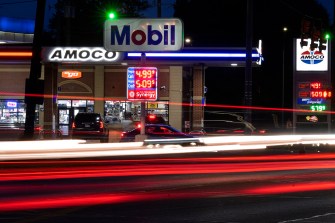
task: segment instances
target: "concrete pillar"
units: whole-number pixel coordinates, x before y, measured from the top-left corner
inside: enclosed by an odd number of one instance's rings
[[[192,95],[193,101],[192,122],[192,129],[195,130],[200,130],[205,127],[204,126],[204,106],[202,105],[203,101],[203,92],[204,88],[203,83],[203,78],[204,67],[202,66],[197,66],[193,68],[193,97]]]
[[[57,85],[58,65],[55,63],[48,63],[44,65],[44,74],[42,71],[42,79],[44,76],[44,92],[45,96],[44,101],[44,110],[41,115],[42,116],[44,121],[43,122],[44,129],[52,129],[53,124],[53,120],[55,123],[56,127],[57,130],[58,126],[58,122],[57,124],[58,117],[57,96]]]
[[[94,78],[94,96],[95,100],[94,105],[94,111],[101,114],[103,117],[104,115],[104,66],[102,65],[96,65],[94,71],[95,69]]]
[[[181,66],[170,66],[170,70],[169,89],[169,102],[170,100],[169,109],[169,124],[179,130],[182,130],[182,103],[183,85],[182,87],[183,67]]]

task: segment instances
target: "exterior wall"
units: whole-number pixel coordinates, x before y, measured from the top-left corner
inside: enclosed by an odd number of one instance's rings
[[[158,72],[158,86],[157,84],[158,92],[158,100],[169,100],[169,91],[171,83],[170,80],[170,68],[168,67],[159,67]]]
[[[0,99],[24,99],[25,87],[25,81],[27,77],[28,79],[30,72],[30,65],[17,65],[13,66],[13,64],[9,64],[11,65],[0,65],[0,86],[1,92],[6,92],[6,95],[0,95]]]
[[[105,91],[105,97],[109,100],[126,100],[126,93],[127,85],[126,87],[127,77],[126,75],[127,71],[127,67],[115,67],[107,66],[109,67],[105,67],[105,79],[104,83]]]
[[[70,65],[61,65],[63,66],[59,66],[58,72],[58,76],[57,80],[58,84],[58,97],[61,98],[70,98],[75,96],[79,96],[84,99],[88,99],[94,97],[94,89],[95,85],[94,83],[95,79],[94,76],[95,72],[95,68],[94,66]],[[61,77],[61,72],[67,70],[74,70],[81,71],[82,73],[82,78],[78,79],[65,79]]]

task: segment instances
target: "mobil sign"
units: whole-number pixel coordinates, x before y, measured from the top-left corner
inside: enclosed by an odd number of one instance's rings
[[[129,52],[134,51],[138,52],[141,51],[179,51],[183,46],[183,25],[180,19],[171,18],[173,19],[130,19],[108,20],[105,21],[104,34],[104,46],[107,51],[125,51]]]

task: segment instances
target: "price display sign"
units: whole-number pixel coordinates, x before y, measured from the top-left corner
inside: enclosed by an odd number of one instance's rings
[[[127,70],[127,99],[129,100],[133,100],[156,101],[157,99],[157,79],[158,75],[157,72],[157,68],[153,67],[129,67]]]

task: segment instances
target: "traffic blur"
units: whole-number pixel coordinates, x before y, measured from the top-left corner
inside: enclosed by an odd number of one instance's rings
[[[170,201],[182,202],[192,198],[192,202],[184,203],[185,207],[190,207],[189,203],[196,203],[193,199],[201,199],[198,204],[204,204],[204,199],[220,199],[245,196],[248,200],[252,196],[261,196],[286,195],[296,193],[309,193],[319,191],[329,191],[335,189],[334,179],[335,157],[334,153],[302,155],[298,154],[274,155],[269,154],[247,155],[240,154],[236,156],[227,154],[223,155],[215,153],[211,155],[193,156],[188,155],[177,157],[158,156],[154,157],[128,157],[116,159],[86,159],[14,161],[0,161],[2,167],[0,171],[0,213],[8,215],[8,212],[19,211],[41,210],[59,208],[85,207],[82,211],[86,212],[88,208],[96,205],[122,205],[145,201],[145,208],[150,202],[159,201]],[[42,217],[43,222],[48,222],[46,218],[67,218],[75,209],[68,211],[62,211],[55,215],[35,213]],[[29,222],[29,218],[39,219],[28,211],[24,222]],[[111,217],[110,213],[112,207],[108,206],[108,215],[104,215],[104,218]],[[307,198],[312,200],[312,194],[304,195],[304,202]],[[26,212],[15,216],[15,223]],[[256,206],[262,204],[258,197]],[[97,208],[97,213],[103,210],[101,206]],[[151,212],[145,212],[146,217],[151,216]],[[226,210],[229,204],[222,202]],[[240,203],[238,202],[234,205],[240,208]],[[276,203],[284,198],[275,199]],[[226,221],[230,222],[243,222],[241,221]],[[292,205],[287,207],[292,209]],[[130,211],[135,209],[130,207]],[[255,205],[252,210],[255,211]]]
[[[85,140],[55,140],[33,141],[17,141],[0,142],[0,160],[18,160],[41,159],[75,158],[86,157],[106,157],[132,155],[172,154],[187,153],[228,151],[241,150],[265,150],[272,147],[281,146],[286,149],[293,149],[298,148],[299,153],[303,151],[304,147],[315,147],[317,151],[319,146],[326,145],[331,146],[335,144],[335,135],[330,134],[328,135],[276,135],[268,136],[264,135],[260,136],[219,136],[196,138],[201,140],[201,145],[191,146],[192,145],[184,146],[178,142],[172,143],[165,143],[172,141],[167,138],[165,142],[155,141],[154,143],[138,142],[116,143],[101,143],[88,142]]]

